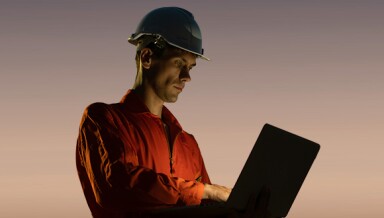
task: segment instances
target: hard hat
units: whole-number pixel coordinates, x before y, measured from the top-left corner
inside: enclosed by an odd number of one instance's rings
[[[128,39],[128,41],[136,46],[142,36],[153,36],[154,41],[155,43],[162,40],[173,46],[192,53],[206,60],[210,60],[203,55],[202,40],[200,29],[192,14],[187,10],[177,7],[162,7],[149,12],[141,21],[138,26],[135,33],[132,34]]]

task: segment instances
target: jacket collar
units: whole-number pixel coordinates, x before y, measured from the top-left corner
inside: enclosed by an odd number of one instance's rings
[[[135,90],[131,89],[129,90],[128,90],[125,96],[121,99],[120,103],[122,103],[123,104],[125,109],[132,113],[148,113],[154,117],[158,118],[158,116],[154,115],[150,112],[148,108],[140,98],[135,92]],[[178,129],[178,131],[182,131],[182,128],[178,121],[175,117],[169,110],[168,108],[163,105],[162,112],[162,118],[163,122],[164,122],[171,127]]]

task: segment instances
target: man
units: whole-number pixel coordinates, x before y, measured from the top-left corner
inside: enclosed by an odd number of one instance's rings
[[[187,205],[198,205],[204,199],[225,202],[229,196],[231,189],[221,186],[211,184],[198,146],[193,136],[184,131],[172,113],[164,106],[165,102],[172,103],[177,101],[179,95],[191,79],[190,72],[196,65],[196,58],[208,59],[203,54],[200,30],[191,13],[183,9],[174,7],[167,7],[153,10],[143,18],[136,31],[128,40],[137,47],[136,63],[137,67],[137,73],[134,85],[119,103],[114,104],[94,103],[86,108],[80,126],[76,155],[78,173],[88,205],[94,217],[140,217],[148,211],[158,208]]]

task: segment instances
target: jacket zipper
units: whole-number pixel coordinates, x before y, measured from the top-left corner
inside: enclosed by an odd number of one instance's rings
[[[170,140],[170,128],[166,125],[163,124],[164,134],[165,132],[167,143],[168,143],[169,157],[170,171],[170,175],[173,176],[173,154],[174,146],[176,139],[180,133],[177,134],[174,139],[173,142],[172,147],[170,143],[170,142],[169,138]]]

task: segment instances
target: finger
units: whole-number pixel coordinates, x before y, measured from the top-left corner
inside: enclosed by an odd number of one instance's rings
[[[267,217],[268,213],[268,209],[271,193],[270,188],[264,186],[260,192],[256,201],[255,209],[256,215],[256,217],[260,217],[264,218]]]
[[[231,209],[226,217],[229,218],[240,218],[240,215],[239,214],[235,209]],[[245,218],[243,217],[241,217],[241,218]]]
[[[266,186],[264,186],[260,192],[260,193],[258,197],[257,202],[260,207],[266,207],[268,206],[271,194],[270,188],[269,188]]]
[[[258,199],[258,197],[256,193],[252,193],[247,203],[246,210],[243,217],[253,217],[255,213],[255,209],[256,203]]]

